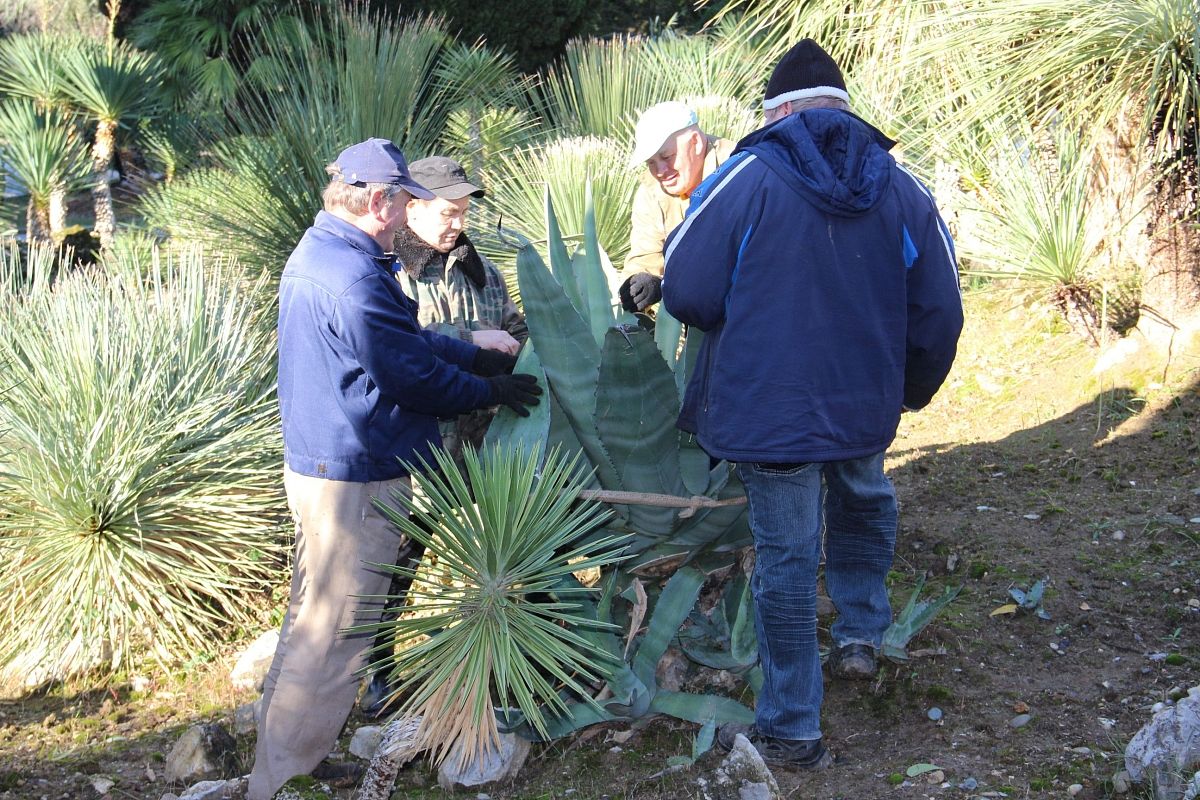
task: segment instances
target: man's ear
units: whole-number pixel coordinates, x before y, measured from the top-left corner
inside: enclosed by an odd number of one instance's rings
[[[692,146],[695,155],[700,156],[704,155],[706,150],[706,141],[704,135],[698,130],[692,132],[693,141]]]
[[[371,191],[368,200],[368,212],[374,215],[378,215],[387,207],[389,200],[385,191],[377,189]]]

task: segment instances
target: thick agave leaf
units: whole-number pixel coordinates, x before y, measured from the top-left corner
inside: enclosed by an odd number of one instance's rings
[[[588,181],[585,192],[584,236],[572,258],[571,265],[587,310],[585,314],[598,345],[603,347],[606,334],[615,323],[611,290],[604,272],[596,228],[595,207],[593,199],[591,182]]]
[[[732,698],[706,694],[702,695],[670,691],[660,691],[655,696],[651,704],[651,711],[702,724],[714,719],[717,723],[730,722],[749,724],[754,722],[754,712]]]
[[[679,361],[680,349],[680,341],[682,333],[682,323],[671,315],[664,306],[660,303],[655,319],[654,339],[671,371],[676,371]]]
[[[709,455],[701,448],[693,435],[680,432],[679,461],[681,476],[689,493],[695,495],[709,494],[715,487],[712,478],[716,474]],[[676,386],[682,402],[690,376],[694,374],[697,356],[703,339],[703,332],[691,327],[687,333],[683,348],[678,361],[674,368]],[[662,341],[656,327],[656,339],[662,348]],[[724,474],[729,468],[725,464],[720,474]]]
[[[707,493],[710,487],[710,479],[712,468],[710,456],[699,446],[694,435],[683,431],[676,431],[678,439],[678,460],[681,479],[689,495],[703,495]]]
[[[640,641],[632,663],[635,674],[647,686],[656,687],[655,670],[670,643],[694,606],[705,579],[704,573],[693,568],[685,568],[677,571],[668,582],[656,601],[645,632]]]
[[[587,319],[587,307],[582,295],[580,285],[575,279],[571,257],[567,250],[554,207],[549,186],[547,185],[544,195],[544,203],[547,237],[547,247],[552,273],[581,317]]]
[[[517,259],[518,278],[527,313],[526,320],[550,385],[603,486],[612,489],[622,488],[598,434],[594,418],[600,359],[600,351],[587,324],[572,304],[563,288],[549,271],[533,246],[527,243],[519,251]]]
[[[750,582],[742,571],[738,570],[733,579],[726,588],[723,605],[729,629],[730,645],[730,653],[739,664],[752,664],[758,657],[758,647],[755,623],[755,610],[753,597],[750,587]]]
[[[946,587],[941,596],[925,601],[918,600],[925,583],[925,574],[922,572],[904,608],[885,632],[883,637],[881,650],[884,656],[895,661],[904,661],[908,659],[907,644],[930,623],[961,591],[962,586]]]
[[[535,455],[540,469],[545,456],[545,444],[549,438],[551,407],[547,394],[538,405],[527,407],[530,415],[522,417],[506,406],[502,406],[490,425],[484,442],[485,446],[502,444],[506,447],[518,446]],[[532,341],[525,343],[513,372],[534,374],[543,390],[547,388],[545,373]]]
[[[611,328],[605,340],[596,393],[595,425],[601,440],[611,459],[621,486],[628,491],[679,495],[683,490],[676,455],[678,443],[674,425],[678,410],[678,398],[671,375],[649,334],[641,328]],[[635,505],[629,507],[630,524],[636,531],[662,536],[672,528],[678,511],[674,509]]]

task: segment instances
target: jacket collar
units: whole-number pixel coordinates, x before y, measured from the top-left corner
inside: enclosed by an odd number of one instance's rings
[[[424,242],[406,226],[401,226],[395,237],[394,244],[395,254],[407,275],[413,279],[431,282],[442,280],[448,267],[454,265],[480,290],[486,286],[486,273],[481,258],[465,233],[460,233],[453,249],[446,253],[442,253]]]
[[[384,267],[389,268],[394,260],[394,255],[390,253],[385,253],[378,243],[373,238],[356,226],[326,211],[322,210],[317,213],[313,227],[340,238]]]

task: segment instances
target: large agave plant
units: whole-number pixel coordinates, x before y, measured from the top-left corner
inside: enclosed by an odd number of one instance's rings
[[[488,437],[495,442],[516,435],[530,441],[544,440],[585,453],[601,489],[688,498],[699,497],[711,502],[742,496],[740,484],[726,461],[713,466],[691,436],[675,428],[688,368],[688,357],[698,343],[698,332],[690,332],[687,347],[680,354],[680,325],[661,310],[653,334],[613,303],[612,283],[598,239],[594,208],[589,191],[586,195],[582,240],[572,256],[568,254],[551,199],[545,199],[549,269],[532,243],[522,242],[517,257],[517,273],[530,334],[553,397],[548,420],[534,416],[517,420],[502,412]],[[709,557],[715,564],[730,564],[732,552],[751,541],[743,505],[702,505],[691,508],[638,505],[614,505],[618,516],[612,527],[633,534],[628,549],[632,569],[659,561],[677,563]]]
[[[5,679],[33,683],[90,670],[134,664],[146,651],[173,660],[206,646],[233,626],[253,624],[255,614],[249,598],[279,578],[285,558],[278,466],[281,449],[272,380],[274,351],[269,320],[261,317],[269,282],[252,280],[192,253],[146,263],[110,259],[104,270],[74,271],[51,283],[56,267],[53,252],[33,247],[26,265],[14,247],[0,255],[5,336],[0,337],[0,412],[0,560],[0,665]]]

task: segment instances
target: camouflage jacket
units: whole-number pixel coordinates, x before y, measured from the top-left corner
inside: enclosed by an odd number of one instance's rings
[[[465,234],[460,235],[455,247],[448,253],[441,253],[420,239],[403,225],[394,240],[397,262],[395,274],[404,292],[418,303],[418,322],[424,328],[468,341],[475,330],[504,330],[522,344],[529,336],[524,317],[513,302],[498,268],[478,252]],[[444,422],[441,427],[444,448],[459,461],[463,443],[480,446],[494,412],[484,408]]]

